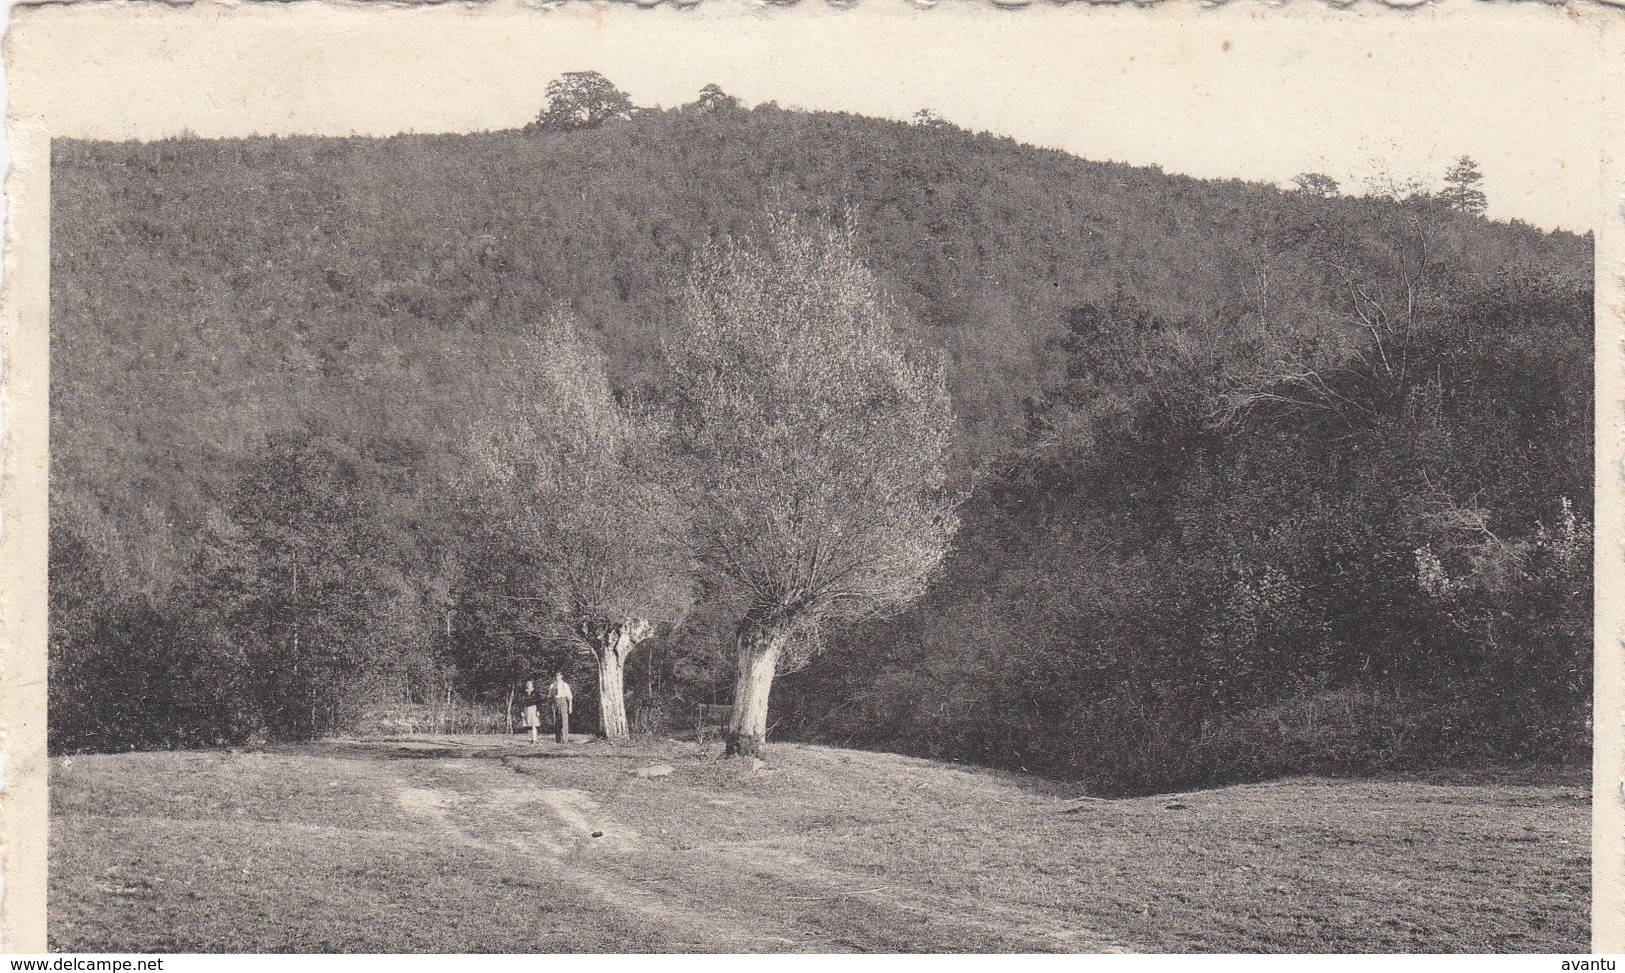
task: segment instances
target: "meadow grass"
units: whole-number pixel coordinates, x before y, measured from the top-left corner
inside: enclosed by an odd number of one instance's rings
[[[1034,778],[878,753],[779,743],[766,766],[719,759],[719,747],[670,740],[535,746],[509,738],[468,736],[334,741],[261,750],[137,753],[59,758],[53,762],[49,940],[58,951],[1315,951],[1585,951],[1589,936],[1589,783],[1582,777],[1461,781],[1296,779],[1137,799],[1097,800]],[[671,765],[668,776],[637,777],[637,767]]]

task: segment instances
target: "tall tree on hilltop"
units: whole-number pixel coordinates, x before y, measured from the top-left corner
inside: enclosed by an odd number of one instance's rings
[[[549,82],[546,90],[548,105],[538,118],[539,127],[544,131],[569,131],[596,128],[610,121],[630,119],[636,110],[628,96],[597,71],[566,72],[562,77]]]
[[[681,519],[670,492],[662,488],[661,462],[654,448],[660,440],[650,420],[633,414],[615,402],[598,348],[580,331],[570,311],[556,308],[539,333],[521,343],[522,367],[517,369],[507,411],[474,443],[472,469],[479,514],[510,543],[530,551],[534,573],[514,596],[534,602],[543,637],[575,645],[596,659],[603,734],[613,740],[629,736],[623,688],[625,662],[640,643],[654,634],[656,622],[679,619],[690,603],[689,558],[681,543]]]
[[[818,649],[820,626],[832,621],[875,617],[919,597],[940,562],[957,526],[954,500],[944,491],[953,418],[942,370],[911,360],[894,330],[897,311],[857,255],[852,226],[814,228],[783,215],[770,218],[761,242],[725,241],[699,253],[680,300],[684,329],[669,349],[676,403],[673,429],[689,466],[695,554],[702,565],[742,592],[747,606],[735,632],[738,673],[726,741],[728,755],[759,755],[764,748],[770,690],[775,672]]]
[[[738,98],[727,93],[718,85],[713,82],[704,86],[699,93],[699,98],[693,105],[700,110],[708,112],[731,111],[739,109],[742,105]]]
[[[1444,175],[1445,187],[1438,196],[1454,210],[1472,215],[1483,215],[1487,206],[1487,196],[1482,190],[1483,176],[1474,160],[1464,154]]]
[[[1325,174],[1316,172],[1305,172],[1295,175],[1292,179],[1294,190],[1309,196],[1325,198],[1330,198],[1338,196],[1341,188],[1337,180]]]

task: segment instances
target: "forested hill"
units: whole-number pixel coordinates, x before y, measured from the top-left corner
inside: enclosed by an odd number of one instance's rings
[[[748,233],[770,207],[828,210],[852,205],[871,262],[918,321],[919,340],[946,355],[966,459],[976,461],[998,451],[1020,426],[1022,404],[1055,374],[1045,341],[1061,333],[1066,310],[1122,292],[1167,315],[1229,330],[1257,308],[1257,268],[1299,224],[1319,218],[1324,202],[1241,181],[1210,182],[1074,157],[955,129],[768,108],[703,114],[659,113],[593,131],[351,139],[176,140],[147,144],[56,143],[53,173],[53,320],[58,466],[71,483],[104,483],[102,461],[122,491],[138,475],[149,499],[169,497],[218,451],[236,453],[244,436],[316,415],[397,426],[434,413],[468,383],[456,355],[481,346],[482,336],[526,328],[551,301],[568,299],[597,330],[623,385],[659,384],[658,337],[669,325],[669,288],[694,246],[718,233]],[[1441,243],[1440,260],[1496,274],[1527,266],[1574,275],[1589,274],[1589,240],[1463,219]],[[1291,317],[1303,309],[1322,319],[1329,294],[1297,292],[1276,281],[1280,330],[1316,329]]]
[[[583,132],[54,144],[52,221],[53,692],[123,671],[145,671],[149,694],[178,666],[218,665],[218,681],[180,724],[153,728],[151,741],[206,739],[254,729],[217,726],[243,680],[224,650],[168,637],[224,610],[196,565],[227,546],[272,543],[241,525],[276,520],[291,495],[323,516],[276,527],[339,539],[330,584],[348,607],[323,665],[454,681],[484,693],[528,652],[458,561],[474,560],[437,506],[469,428],[501,400],[517,362],[511,344],[562,299],[593,329],[625,397],[662,398],[661,336],[676,326],[672,294],[696,246],[721,234],[750,234],[772,209],[852,217],[866,258],[907,313],[910,338],[943,357],[958,419],[958,476],[978,486],[944,580],[904,619],[851,632],[782,689],[787,731],[1005,763],[1087,739],[1110,751],[1105,724],[1156,726],[1169,747],[1216,728],[1191,692],[1232,716],[1330,693],[1379,671],[1467,679],[1484,660],[1374,668],[1358,646],[1408,630],[1411,612],[1433,611],[1454,645],[1506,642],[1417,585],[1419,549],[1441,558],[1442,597],[1467,598],[1471,571],[1517,575],[1528,551],[1495,568],[1473,524],[1510,545],[1581,544],[1589,513],[1591,238],[1487,221],[1430,199],[1338,198],[1091,161],[953,127],[764,108],[652,112]],[[722,631],[701,604],[657,670],[635,675],[634,707],[716,693],[724,677],[704,660]],[[1546,755],[1569,747],[1582,687],[1569,652],[1556,736]],[[1375,586],[1386,635],[1350,619]],[[1119,761],[1104,775],[1132,787],[1152,779]],[[1545,593],[1565,620],[1579,591]],[[1215,688],[1227,666],[1253,675]],[[102,746],[93,732],[59,744]]]

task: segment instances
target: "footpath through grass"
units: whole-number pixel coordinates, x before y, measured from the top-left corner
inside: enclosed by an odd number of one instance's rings
[[[1092,951],[1586,951],[1589,937],[1589,788],[1583,777],[1551,784],[1456,784],[1299,779],[1132,800],[1073,800],[1056,784],[891,755],[781,743],[761,770],[688,742],[531,744],[497,736],[334,742],[256,752],[141,753],[60,758],[53,763],[49,945],[56,951]],[[670,765],[667,776],[637,777],[636,768]]]

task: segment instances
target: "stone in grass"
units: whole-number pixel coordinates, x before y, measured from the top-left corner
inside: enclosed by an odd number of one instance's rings
[[[650,778],[666,776],[672,774],[674,769],[671,765],[663,764],[639,767],[635,771],[636,776],[643,778]]]

